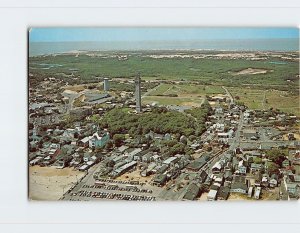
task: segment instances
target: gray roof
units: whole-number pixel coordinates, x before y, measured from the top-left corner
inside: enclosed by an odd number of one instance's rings
[[[247,185],[244,183],[240,182],[236,182],[231,185],[231,189],[242,189],[247,191],[248,189]]]
[[[183,199],[189,200],[193,200],[198,196],[200,189],[196,184],[192,183],[191,183],[188,187],[184,196]]]
[[[220,188],[218,192],[218,197],[221,197],[226,200],[228,198],[230,190],[229,187],[225,187],[224,186],[220,187]]]
[[[232,172],[227,170],[228,171],[225,171],[224,177],[225,179],[230,178],[232,178]]]
[[[205,165],[208,160],[208,156],[206,155],[204,155],[199,158],[193,161],[188,165],[187,166],[188,169],[197,170],[198,170],[203,166]]]
[[[260,164],[252,163],[251,166],[251,168],[261,168],[262,166],[262,164]]]
[[[165,174],[159,174],[154,177],[154,182],[162,184],[166,181],[167,177],[167,175]]]

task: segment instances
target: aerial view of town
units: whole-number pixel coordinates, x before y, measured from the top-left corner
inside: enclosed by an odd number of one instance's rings
[[[299,82],[299,30],[294,28],[251,29],[212,29],[191,28],[155,29],[131,28],[127,29],[33,28],[29,32],[28,85],[28,199],[33,200],[80,201],[221,201],[269,201],[298,200],[300,196],[300,133]],[[241,35],[240,41],[227,41],[229,34],[233,36]],[[215,36],[215,40],[209,40],[204,35]],[[97,38],[92,41],[91,33]],[[78,41],[73,40],[77,35]]]

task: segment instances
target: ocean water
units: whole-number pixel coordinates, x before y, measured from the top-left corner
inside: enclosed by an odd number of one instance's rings
[[[143,41],[97,42],[33,42],[29,43],[29,56],[45,55],[46,54],[62,53],[76,50],[93,51],[102,51],[125,50],[216,50],[239,51],[299,51],[299,39],[249,39],[247,40],[217,40],[177,41]]]

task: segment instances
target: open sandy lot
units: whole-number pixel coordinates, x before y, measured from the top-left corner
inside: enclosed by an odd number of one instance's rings
[[[202,194],[199,199],[198,197],[199,202],[200,201],[207,201],[208,192],[206,192],[202,193]]]
[[[78,181],[85,176],[86,173],[75,170],[71,168],[58,169],[54,167],[47,167],[33,166],[29,168],[29,200],[59,200],[63,195],[66,192]]]
[[[294,133],[294,138],[295,136],[296,140],[300,140],[300,134],[298,133]],[[288,138],[288,134],[284,134],[286,135],[283,135],[283,140],[290,140]]]
[[[149,183],[153,177],[155,175],[151,175],[146,177],[142,177],[140,174],[141,170],[136,170],[130,173],[126,173],[116,178],[116,180],[129,181],[138,181],[144,183]]]
[[[268,72],[272,72],[270,70],[262,69],[246,68],[248,69],[245,69],[235,73],[235,75],[244,75],[249,74],[253,75],[258,74],[264,74]]]
[[[235,193],[230,193],[229,198],[228,196],[228,201],[238,201],[249,200],[253,200],[255,199],[248,198],[247,195],[243,194]]]

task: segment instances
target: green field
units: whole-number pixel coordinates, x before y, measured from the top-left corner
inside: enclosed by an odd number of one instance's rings
[[[291,113],[300,116],[299,107],[299,96],[290,93],[285,91],[271,90],[262,90],[258,89],[244,88],[228,87],[227,89],[232,95],[236,101],[240,101],[244,103],[248,107],[251,109],[268,109],[270,108],[279,109],[287,113]]]
[[[151,92],[149,95],[154,96],[161,95],[165,95],[176,94],[179,96],[186,96],[188,95],[193,96],[197,95],[202,96],[212,94],[225,94],[225,93],[224,89],[220,86],[206,85],[184,84],[161,84],[158,88]]]
[[[179,97],[174,97],[156,96],[147,96],[143,98],[143,103],[145,104],[149,104],[156,103],[159,105],[170,105],[187,106],[196,106],[194,107],[200,106],[203,101],[203,98],[199,98]]]
[[[286,112],[295,114],[299,116],[299,88],[298,84],[299,78],[299,64],[295,61],[283,61],[278,57],[269,57],[264,60],[234,59],[224,58],[220,59],[206,58],[197,59],[189,57],[182,58],[178,57],[168,58],[153,58],[145,56],[154,53],[163,55],[165,51],[154,51],[133,52],[127,51],[121,53],[128,55],[126,60],[120,60],[116,57],[111,57],[119,52],[109,52],[104,56],[92,57],[81,53],[78,57],[73,54],[68,54],[53,56],[48,56],[30,57],[29,62],[30,84],[34,83],[39,84],[39,80],[43,80],[46,77],[57,77],[68,81],[71,85],[88,82],[98,82],[98,77],[125,78],[132,78],[139,72],[143,81],[152,80],[181,81],[182,82],[174,84],[168,83],[163,83],[153,90],[148,93],[143,99],[146,103],[157,102],[160,104],[176,104],[180,105],[184,103],[188,105],[191,103],[200,104],[204,95],[225,94],[222,85],[227,87],[234,97],[238,97],[237,101],[244,102],[249,108],[254,109],[278,108]],[[244,73],[240,75],[235,75],[239,72],[249,68],[269,70],[264,74],[256,74]],[[112,88],[120,89],[125,88],[125,84],[115,83],[112,82]],[[128,85],[128,90],[133,90],[133,86]],[[195,54],[198,52],[192,51],[187,53]],[[179,53],[167,51],[166,53]],[[217,52],[206,52],[212,54]],[[145,89],[152,89],[150,86]]]
[[[156,103],[160,105],[168,105],[189,106],[200,106],[205,98],[205,95],[220,94],[225,94],[224,89],[220,86],[206,85],[184,84],[162,84],[148,93],[148,96],[143,97],[143,103],[149,104]],[[172,97],[169,95],[175,95]]]
[[[283,65],[274,64],[275,58],[264,61],[256,61],[244,59],[205,59],[183,58],[163,58],[159,59],[141,56],[141,54],[137,55],[129,53],[128,60],[119,60],[115,57],[92,57],[82,54],[77,57],[74,55],[65,55],[38,57],[29,57],[29,71],[34,74],[46,76],[48,75],[55,76],[61,74],[69,75],[73,74],[83,80],[87,80],[96,77],[101,77],[105,76],[114,77],[131,77],[135,76],[137,72],[140,72],[142,77],[157,79],[174,80],[193,80],[205,83],[224,84],[230,86],[235,86],[243,84],[272,85],[283,85],[292,87],[296,86],[292,83],[297,81],[296,75],[298,74],[299,66],[297,62],[287,62]],[[249,74],[243,75],[235,75],[232,73],[249,68],[253,68],[274,70],[266,74],[259,74],[253,75]],[[293,82],[289,83],[286,82],[287,78]]]
[[[266,93],[266,97],[267,103],[265,104],[269,107],[277,108],[285,112],[294,114],[298,116],[300,116],[300,102],[299,95],[292,95],[287,92],[282,91],[278,91],[272,90],[274,91],[267,91]]]
[[[263,109],[264,90],[254,89],[249,88],[245,88],[227,87],[228,90],[232,95],[235,101],[240,101],[244,103],[245,103],[246,106],[252,109]]]

